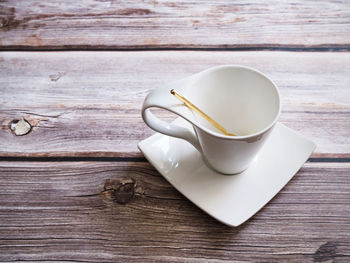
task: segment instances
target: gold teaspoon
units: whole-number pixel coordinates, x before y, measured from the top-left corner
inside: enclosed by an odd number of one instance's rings
[[[224,134],[230,136],[236,136],[235,134],[229,133],[227,132],[225,128],[224,128],[219,124],[207,115],[197,107],[189,101],[184,97],[179,94],[173,89],[169,92],[182,102],[184,103],[184,105],[191,109],[195,111],[210,123]]]

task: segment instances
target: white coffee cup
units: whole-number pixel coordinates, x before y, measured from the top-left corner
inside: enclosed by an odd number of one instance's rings
[[[280,95],[275,83],[263,74],[251,68],[234,65],[225,65],[211,68],[153,91],[145,98],[142,110],[142,118],[149,127],[160,133],[186,140],[194,146],[202,155],[203,159],[208,166],[217,171],[224,174],[235,174],[246,170],[268,137],[278,118],[281,110]],[[237,134],[239,136],[229,136],[222,133],[206,120],[196,113],[192,111],[169,92],[174,89],[231,133]],[[193,130],[160,120],[149,110],[152,108],[161,108],[175,113],[192,124]]]

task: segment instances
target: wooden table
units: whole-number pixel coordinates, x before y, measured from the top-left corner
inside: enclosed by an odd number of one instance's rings
[[[0,1],[0,261],[139,262],[229,262],[233,261],[296,262],[350,262],[350,1],[194,1],[147,0],[141,1],[40,1],[36,0],[16,1]],[[144,158],[135,145],[153,133],[143,122],[140,115],[140,107],[146,94],[167,82],[173,81],[217,64],[241,64],[259,69],[275,80],[280,88],[283,101],[283,110],[280,121],[315,141],[318,147],[308,161],[286,187],[268,204],[246,223],[236,228],[227,227],[207,215],[176,191]],[[160,112],[165,119],[172,119],[167,113]]]

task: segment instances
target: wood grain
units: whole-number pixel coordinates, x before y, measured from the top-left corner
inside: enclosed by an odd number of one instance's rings
[[[120,157],[142,157],[136,146],[139,141],[154,133],[143,122],[140,115],[140,110],[144,97],[153,89],[217,64],[240,64],[256,68],[264,72],[276,82],[280,89],[283,102],[283,110],[280,120],[289,127],[295,129],[316,142],[317,148],[312,157],[350,157],[350,67],[350,53],[236,52],[195,52],[191,51],[153,52],[141,52],[0,52],[0,156],[27,156],[31,157],[60,156],[97,156]],[[10,128],[13,121],[25,118],[33,127],[27,135],[17,137]],[[159,115],[171,120],[169,113],[161,112]]]
[[[0,1],[0,49],[69,49],[76,48],[91,49],[180,48],[215,48],[308,47],[320,47],[349,48],[350,42],[350,6],[348,1],[324,0],[315,2],[298,0],[294,1],[230,1],[226,0],[216,1],[203,0],[194,2],[184,1],[159,1],[155,0],[135,1],[109,1],[87,0],[74,2],[70,1],[53,1],[45,2],[37,0],[27,1]]]
[[[270,203],[247,222],[237,228],[230,228],[214,220],[192,204],[167,183],[148,163],[119,162],[0,162],[0,260],[5,261],[41,260],[111,262],[219,262],[248,260],[257,261],[262,259],[266,262],[296,261],[301,262],[319,262],[330,260],[336,262],[350,262],[350,194],[350,163],[307,163],[284,189]],[[135,194],[131,200],[123,205],[115,202],[115,192],[106,189],[107,180],[116,182],[126,180],[133,181]]]

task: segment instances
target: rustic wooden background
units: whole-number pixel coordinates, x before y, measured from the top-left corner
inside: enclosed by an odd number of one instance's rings
[[[350,1],[252,1],[164,1],[154,0],[132,1],[103,1],[93,0],[75,1],[2,0],[0,6],[0,260],[6,262],[16,261],[119,262],[229,262],[233,261],[296,262],[350,262]],[[317,149],[288,185],[267,205],[251,219],[237,228],[230,228],[212,219],[171,187],[137,150],[136,143],[154,133],[141,121],[140,106],[146,94],[166,82],[173,81],[217,64],[242,64],[259,69],[276,81],[282,93],[283,109],[280,121],[317,142]],[[166,113],[160,113],[164,118],[171,119]]]

